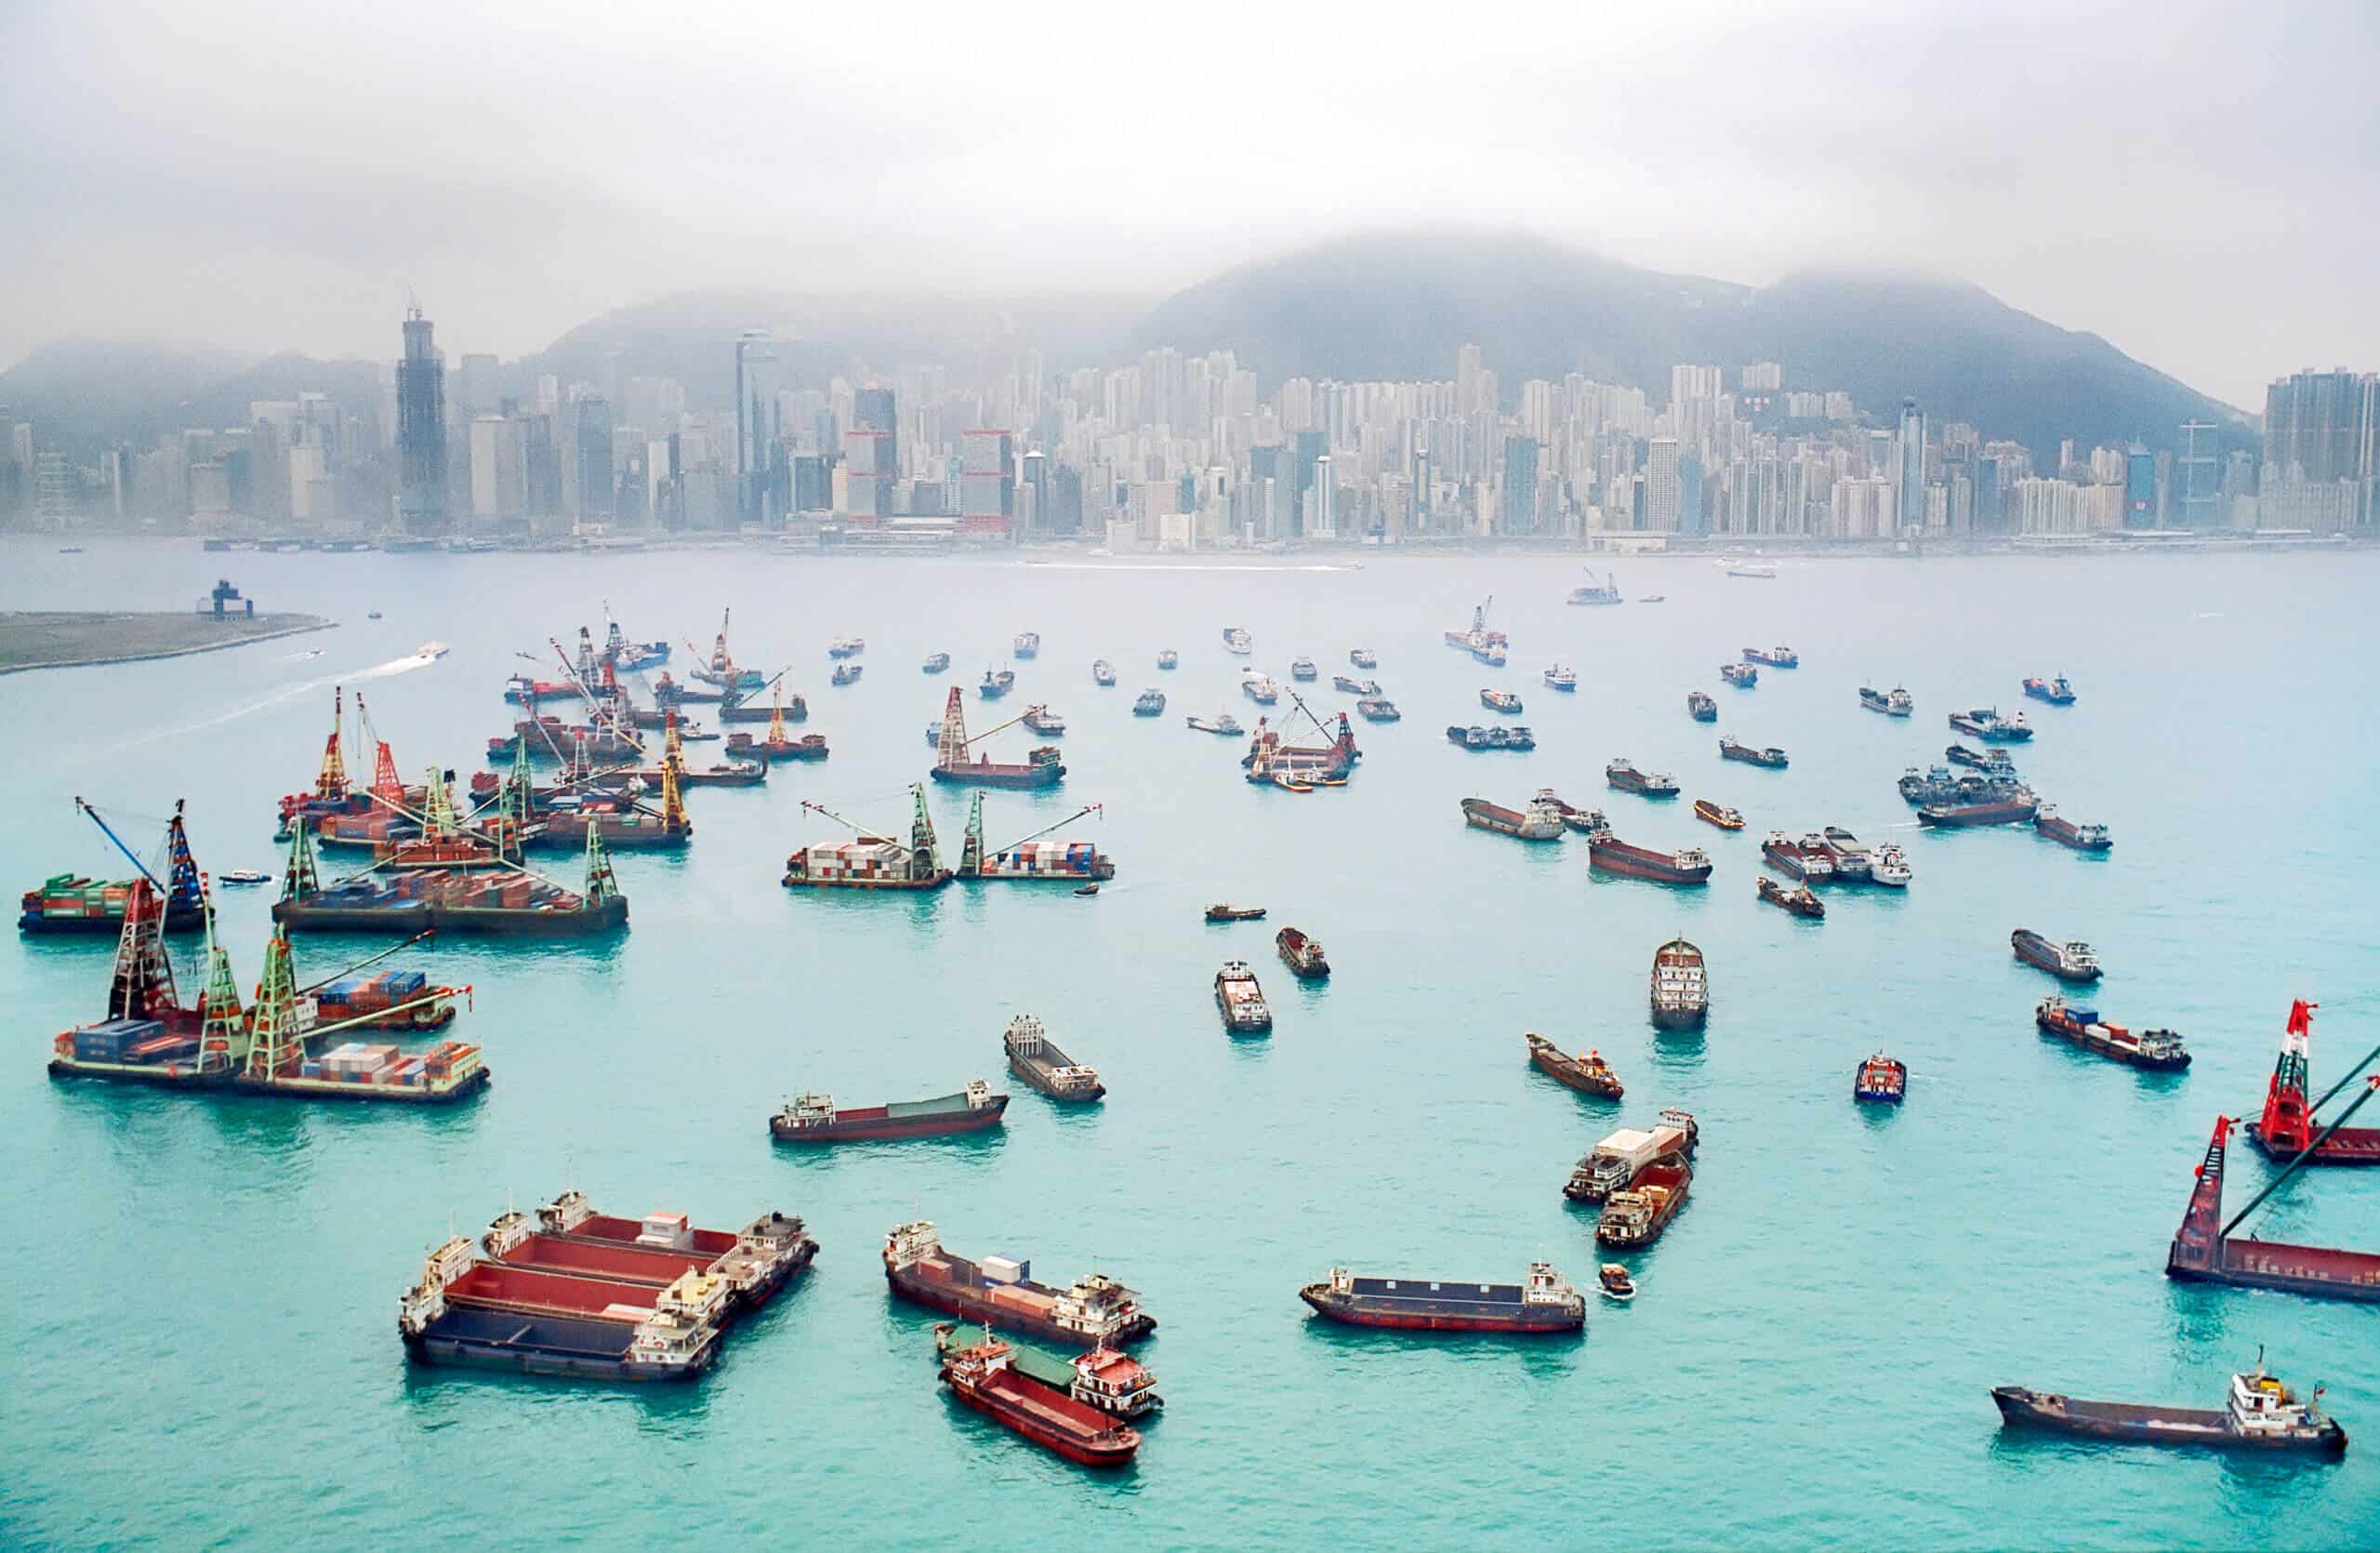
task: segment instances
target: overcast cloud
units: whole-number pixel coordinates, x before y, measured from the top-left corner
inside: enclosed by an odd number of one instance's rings
[[[1913,266],[1962,277],[2254,410],[2268,378],[2309,364],[2380,368],[2380,3],[1862,5],[1575,4],[1553,7],[932,6],[509,4],[64,4],[0,0],[0,364],[63,334],[148,337],[385,358],[406,290],[419,293],[448,350],[521,354],[612,305],[707,285],[1161,293],[1238,261],[1358,227],[1459,222],[1527,227],[1633,262],[1757,284],[1813,262]]]

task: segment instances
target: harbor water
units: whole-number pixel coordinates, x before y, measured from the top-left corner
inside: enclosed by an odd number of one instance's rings
[[[178,798],[201,867],[276,869],[274,799],[310,784],[343,684],[416,782],[433,765],[467,776],[510,718],[500,683],[610,607],[630,637],[708,644],[726,605],[738,662],[787,675],[833,753],[747,790],[691,790],[692,849],[616,857],[630,929],[596,944],[436,943],[391,961],[474,989],[454,1037],[483,1043],[493,1088],[453,1109],[321,1106],[52,1082],[52,1034],[103,1012],[111,939],[0,946],[9,1033],[0,1095],[12,1319],[0,1370],[0,1544],[389,1543],[444,1525],[515,1542],[633,1546],[730,1525],[775,1542],[931,1546],[993,1536],[1062,1544],[1518,1546],[1652,1527],[1688,1545],[2356,1546],[2380,1530],[2380,1308],[2168,1282],[2162,1264],[2215,1116],[2255,1115],[2292,998],[2317,1001],[2316,1091],[2380,1040],[2380,755],[2367,713],[2380,559],[2371,553],[1786,563],[1774,581],[1728,577],[1707,561],[1622,561],[1623,607],[1565,608],[1579,564],[1547,558],[1049,564],[686,551],[594,557],[201,554],[194,544],[53,546],[0,546],[0,608],[180,608],[224,575],[269,608],[333,617],[337,630],[202,657],[0,678],[11,769],[0,854],[8,899],[54,872],[124,873],[77,793],[149,854]],[[608,1387],[408,1367],[394,1317],[429,1246],[575,1184],[605,1213],[672,1208],[731,1229],[770,1206],[807,1218],[819,1259],[691,1386]],[[953,1403],[934,1383],[932,1313],[889,1301],[877,1255],[888,1228],[923,1216],[959,1254],[1026,1258],[1045,1283],[1103,1268],[1141,1291],[1160,1329],[1140,1350],[1170,1403],[1129,1471],[1086,1473]],[[801,803],[900,832],[949,685],[979,728],[1044,702],[1066,720],[1063,787],[985,797],[995,846],[1100,803],[1056,836],[1096,842],[1118,868],[1103,890],[966,882],[929,896],[782,888],[787,851],[848,834]],[[1674,1105],[1702,1127],[1690,1201],[1634,1268],[1633,1304],[1591,1300],[1583,1340],[1448,1339],[1326,1326],[1296,1296],[1336,1265],[1368,1275],[1515,1282],[1542,1257],[1592,1294],[1599,1248],[1560,1188],[1598,1137]],[[2211,1408],[2259,1349],[2356,1439],[2344,1463],[2230,1458],[2002,1434],[1990,1387]],[[1187,730],[1187,713],[1259,718],[1237,676],[1311,655],[1328,684],[1366,646],[1404,721],[1355,726],[1364,759],[1348,787],[1297,795],[1241,780],[1243,743]],[[1954,707],[2026,711],[2018,768],[2063,814],[2112,827],[2113,853],[2082,856],[2019,829],[1921,833],[1894,780],[1941,759]],[[846,1107],[950,1093],[980,1075],[1014,1093],[1004,1128],[978,1136],[799,1151],[772,1146],[765,1122],[789,1094],[826,1090]],[[2060,986],[2010,956],[2014,927],[2092,942],[2109,971],[2086,999],[2113,1021],[2179,1030],[2196,1059],[2186,1074],[2142,1074],[2039,1036],[2032,1009]],[[1583,837],[1531,846],[1462,824],[1465,796],[1519,807],[1541,786],[1607,814],[1624,841],[1711,853],[1707,889],[1590,877]],[[1822,923],[1758,902],[1762,835],[1831,825],[1906,847],[1917,879],[1904,893],[1832,887]],[[2303,1172],[2241,1233],[2380,1251],[2380,1173]],[[1004,1072],[1000,1034],[1023,1012],[1104,1080],[1104,1104],[1062,1109]],[[1659,1033],[1646,1016],[1651,954],[1681,933],[1709,957],[1708,1029]],[[1462,752],[1445,740],[1492,684],[1522,696],[1533,753]],[[1627,1098],[1595,1101],[1529,1069],[1524,1031],[1611,1061]],[[1210,982],[1232,958],[1254,966],[1276,1014],[1269,1038],[1226,1036]],[[244,987],[259,973],[273,886],[221,889],[225,936]],[[1488,596],[1512,662],[1490,671],[1441,642]],[[1900,1108],[1855,1106],[1853,1068],[1881,1048],[1910,1068]],[[1335,974],[1302,985],[1273,951],[1284,924],[1319,937]],[[1619,755],[1684,784],[1667,803],[1606,790],[1603,764]],[[1784,644],[1802,660],[1739,691],[1715,672],[1743,648]],[[301,981],[382,946],[301,936]],[[866,678],[830,688],[826,643],[864,635]],[[1784,772],[1719,760],[1720,734],[1790,752]],[[2081,698],[2063,710],[2023,700],[2022,677],[2066,673]],[[933,790],[932,813],[955,860],[968,793]],[[1861,684],[1913,692],[1910,720],[1862,711]],[[2235,1208],[2273,1172],[2236,1144]],[[972,688],[992,666],[1017,670],[1012,696],[986,706]],[[1697,823],[1697,796],[1741,809],[1741,833]],[[1204,925],[1221,900],[1267,907],[1263,923]],[[988,741],[996,760],[1041,741],[1013,727]],[[1693,688],[1719,698],[1715,725],[1687,719]]]

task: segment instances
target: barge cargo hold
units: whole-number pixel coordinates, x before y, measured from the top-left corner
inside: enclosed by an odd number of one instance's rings
[[[1095,1347],[1070,1361],[1057,1354],[1003,1334],[997,1339],[1008,1345],[1016,1370],[1104,1413],[1129,1419],[1163,1408],[1164,1401],[1155,1389],[1155,1376],[1135,1360],[1113,1348]],[[935,1327],[937,1354],[946,1355],[993,1339],[991,1328],[969,1323],[940,1322]]]
[[[1741,743],[1723,735],[1719,741],[1719,751],[1724,759],[1753,764],[1765,769],[1785,770],[1789,763],[1786,752],[1778,747],[1754,748]]]
[[[1254,974],[1243,961],[1228,961],[1214,977],[1214,998],[1226,1029],[1235,1034],[1254,1034],[1270,1032],[1273,1025],[1272,1015]]]
[[[1707,1015],[1709,998],[1707,973],[1702,952],[1692,943],[1678,936],[1658,948],[1650,972],[1648,995],[1652,1023],[1659,1029],[1689,1029],[1701,1027]]]
[[[881,1255],[889,1287],[893,1295],[948,1314],[1048,1342],[1089,1347],[1130,1344],[1146,1337],[1158,1324],[1144,1310],[1137,1293],[1104,1274],[1093,1272],[1063,1291],[1031,1280],[1029,1261],[989,1256],[980,1264],[945,1250],[932,1222],[918,1220],[891,1230]]]
[[[1332,971],[1326,953],[1320,942],[1293,926],[1284,926],[1276,935],[1276,952],[1294,976],[1302,980],[1323,980],[1329,978]]]
[[[1826,914],[1825,905],[1805,884],[1783,885],[1765,876],[1756,877],[1756,895],[1759,899],[1782,908],[1798,916],[1813,920],[1823,920]]]
[[[1606,772],[1607,785],[1617,790],[1652,798],[1670,798],[1677,796],[1681,790],[1675,779],[1667,774],[1648,774],[1634,767],[1632,761],[1620,756],[1607,763]]]
[[[1533,1031],[1524,1034],[1529,1061],[1538,1069],[1567,1086],[1600,1098],[1618,1099],[1625,1094],[1622,1083],[1597,1050],[1575,1055]]]
[[[770,1121],[771,1135],[779,1142],[817,1147],[847,1142],[885,1141],[979,1132],[999,1125],[1011,1096],[992,1091],[986,1082],[977,1079],[960,1092],[928,1099],[838,1109],[830,1095],[805,1094],[786,1104]]]
[[[602,1246],[641,1248],[702,1257],[702,1270],[726,1281],[736,1309],[755,1309],[809,1267],[819,1249],[801,1218],[774,1211],[761,1214],[738,1232],[696,1228],[682,1212],[655,1211],[640,1220],[596,1214],[583,1193],[572,1188],[536,1210],[536,1232],[545,1237]]]
[[[1687,1199],[1692,1177],[1692,1166],[1685,1154],[1670,1154],[1658,1159],[1640,1171],[1628,1188],[1612,1193],[1604,1205],[1594,1230],[1599,1244],[1617,1249],[1640,1249],[1656,1241]]]
[[[1708,883],[1713,868],[1707,855],[1696,847],[1662,853],[1621,842],[1607,830],[1589,833],[1590,865],[1593,870],[1674,885],[1700,885]]]
[[[2248,1141],[2271,1160],[2318,1165],[2380,1165],[2380,1129],[2324,1125],[2314,1119],[2311,1111],[2344,1086],[2344,1082],[2309,1105],[2311,1015],[2319,1005],[2294,999],[2260,1119],[2246,1125]]]
[[[1142,1442],[1139,1432],[1064,1392],[1028,1376],[1014,1366],[1008,1344],[994,1340],[944,1354],[939,1369],[940,1378],[960,1401],[1025,1438],[1080,1465],[1117,1468],[1130,1463]]]
[[[2054,805],[2041,804],[2032,820],[2037,833],[2075,850],[2090,853],[2102,853],[2111,850],[2112,842],[2104,824],[2078,824],[2058,815]]]
[[[409,1357],[418,1361],[559,1377],[625,1381],[691,1379],[708,1368],[717,1356],[727,1288],[721,1281],[690,1273],[662,1290],[520,1270],[474,1260],[471,1241],[456,1236],[429,1254],[420,1280],[401,1298],[398,1329]]]
[[[2380,1304],[2380,1254],[2325,1247],[2301,1246],[2251,1237],[2242,1241],[2228,1234],[2238,1221],[2226,1225],[2222,1215],[2222,1193],[2228,1138],[2234,1119],[2218,1117],[2181,1224],[2169,1247],[2165,1274],[2175,1280],[2276,1290],[2312,1297]],[[2358,1106],[2373,1093],[2368,1089]]]
[[[1548,1262],[1532,1262],[1526,1283],[1511,1285],[1356,1276],[1345,1268],[1333,1268],[1327,1281],[1302,1287],[1299,1296],[1320,1316],[1347,1324],[1416,1331],[1539,1334],[1583,1332],[1585,1300]]]
[[[1101,1099],[1105,1093],[1095,1068],[1077,1063],[1050,1041],[1040,1020],[1032,1015],[1014,1015],[1002,1039],[1009,1069],[1034,1089],[1062,1103],[1085,1103]]]
[[[2111,1441],[2217,1449],[2342,1455],[2348,1442],[2343,1426],[2320,1414],[2311,1400],[2302,1401],[2277,1379],[2265,1374],[2261,1354],[2255,1371],[2232,1374],[2225,1409],[2196,1409],[2088,1400],[2012,1386],[1993,1387],[1991,1394],[2005,1425]]]
[[[1772,830],[1764,840],[1762,850],[1764,857],[1791,878],[1810,883],[1830,883],[1836,877],[1833,858],[1822,848],[1807,842],[1796,843],[1782,830]]]
[[[844,888],[902,890],[934,890],[948,884],[954,875],[939,866],[936,838],[921,785],[912,784],[913,815],[908,844],[863,830],[813,802],[803,801],[801,807],[850,827],[858,834],[855,841],[836,845],[813,844],[789,854],[780,883],[788,888]]]

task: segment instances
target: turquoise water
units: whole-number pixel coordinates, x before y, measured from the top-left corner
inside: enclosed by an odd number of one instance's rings
[[[2161,1263],[2215,1113],[2254,1111],[2291,997],[2318,999],[2317,1082],[2380,1040],[2372,909],[2380,793],[2368,720],[2374,556],[1822,563],[1750,582],[1685,561],[1626,564],[1626,608],[1564,609],[1576,567],[1534,560],[1377,561],[1360,569],[1038,566],[681,553],[588,559],[201,555],[192,547],[0,548],[0,607],[180,607],[226,573],[268,606],[335,615],[339,630],[167,663],[0,678],[12,755],[0,883],[112,867],[72,794],[129,817],[144,851],[178,796],[203,866],[273,868],[272,799],[311,779],[337,682],[358,686],[403,766],[475,768],[514,657],[614,608],[632,635],[707,642],[725,604],[747,663],[787,664],[834,755],[751,791],[694,791],[691,853],[619,860],[633,928],[608,948],[442,947],[402,959],[471,984],[494,1089],[453,1112],[408,1114],[53,1084],[42,1069],[51,1033],[101,1007],[109,943],[0,946],[14,1058],[0,1067],[12,1321],[0,1370],[0,1542],[384,1541],[458,1526],[509,1543],[720,1535],[929,1545],[993,1537],[1156,1544],[1523,1544],[1659,1530],[1684,1543],[2349,1545],[2380,1527],[2380,1309],[2170,1284]],[[821,1259],[692,1387],[611,1388],[407,1369],[394,1304],[430,1243],[575,1182],[609,1212],[671,1206],[728,1228],[772,1205],[809,1218]],[[1045,1281],[1103,1267],[1142,1289],[1162,1329],[1144,1351],[1171,1404],[1129,1473],[1086,1475],[951,1404],[933,1384],[930,1313],[888,1302],[876,1256],[886,1229],[920,1215],[962,1254],[1029,1256]],[[1096,900],[995,884],[910,899],[788,894],[775,881],[792,844],[840,835],[800,799],[876,826],[901,823],[945,684],[972,684],[1024,628],[1045,642],[1002,713],[1045,699],[1069,721],[1062,790],[989,798],[996,842],[1104,803],[1063,834],[1097,838],[1120,873]],[[1703,1122],[1692,1201],[1637,1267],[1634,1304],[1593,1303],[1583,1342],[1447,1341],[1316,1326],[1295,1294],[1337,1263],[1387,1275],[1511,1280],[1540,1255],[1592,1283],[1592,1222],[1558,1188],[1598,1136],[1674,1104]],[[1990,1385],[2209,1406],[2261,1343],[2359,1439],[2344,1465],[2232,1460],[2001,1436]],[[1406,721],[1357,729],[1367,755],[1353,786],[1301,797],[1240,782],[1236,744],[1186,731],[1187,711],[1254,716],[1217,637],[1243,623],[1276,678],[1302,650],[1332,672],[1366,644]],[[2068,814],[2113,825],[2118,850],[2094,861],[2020,831],[1917,834],[1892,780],[1940,756],[1951,706],[2019,700],[2030,671],[2070,674],[2080,705],[2024,708],[2042,732],[2018,763]],[[794,1154],[769,1144],[766,1115],[801,1088],[864,1104],[1002,1077],[999,1033],[1023,1010],[1108,1082],[1104,1106],[1065,1115],[1021,1085],[998,1135]],[[2109,1017],[2182,1030],[2198,1060],[2185,1076],[2144,1076],[2042,1040],[2030,1011],[2055,985],[2007,954],[2016,924],[2098,946]],[[1535,848],[1462,827],[1461,797],[1518,803],[1541,785],[1607,809],[1624,839],[1712,851],[1706,892],[1590,877],[1579,841]],[[1760,834],[1831,824],[1905,843],[1919,877],[1904,896],[1838,892],[1818,925],[1754,901]],[[2330,1172],[2287,1185],[2261,1226],[2268,1237],[2380,1249],[2380,1176]],[[1700,1039],[1655,1033],[1644,1017],[1649,955],[1681,931],[1710,956],[1714,1008]],[[1747,813],[1735,837],[1601,784],[1620,753]],[[1443,742],[1488,683],[1521,691],[1538,751],[1469,755]],[[1629,1087],[1624,1103],[1589,1101],[1526,1067],[1524,1030],[1604,1052]],[[1277,1014],[1269,1041],[1225,1038],[1209,982],[1230,956],[1255,965]],[[1514,664],[1494,675],[1439,642],[1491,592]],[[244,981],[258,971],[271,888],[225,892],[227,936]],[[1884,1045],[1912,1070],[1899,1112],[1854,1108],[1852,1066]],[[1284,922],[1321,936],[1337,970],[1323,989],[1293,983],[1269,942]],[[1714,673],[1741,645],[1785,641],[1805,664],[1738,693]],[[1718,761],[1719,732],[1790,750],[1784,774]],[[866,679],[829,689],[826,642],[864,633]],[[1868,677],[1918,697],[1905,723],[1855,706]],[[1222,897],[1269,906],[1268,923],[1207,928],[1199,908]],[[454,647],[432,668],[372,676],[430,637]],[[342,940],[299,939],[299,972],[336,970]],[[1681,699],[1699,684],[1721,698],[1716,728],[1688,722]],[[1538,682],[1554,657],[1580,672],[1574,697]],[[1163,719],[1129,714],[1144,684],[1168,691]],[[2235,1207],[2268,1171],[2238,1153]],[[965,799],[934,795],[954,851]]]

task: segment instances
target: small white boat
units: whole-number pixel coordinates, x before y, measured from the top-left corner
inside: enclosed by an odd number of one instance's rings
[[[226,883],[248,885],[269,883],[271,876],[263,871],[245,869],[224,869],[215,876]]]
[[[449,647],[442,642],[433,640],[425,643],[417,648],[415,657],[420,658],[433,661],[448,655]]]

